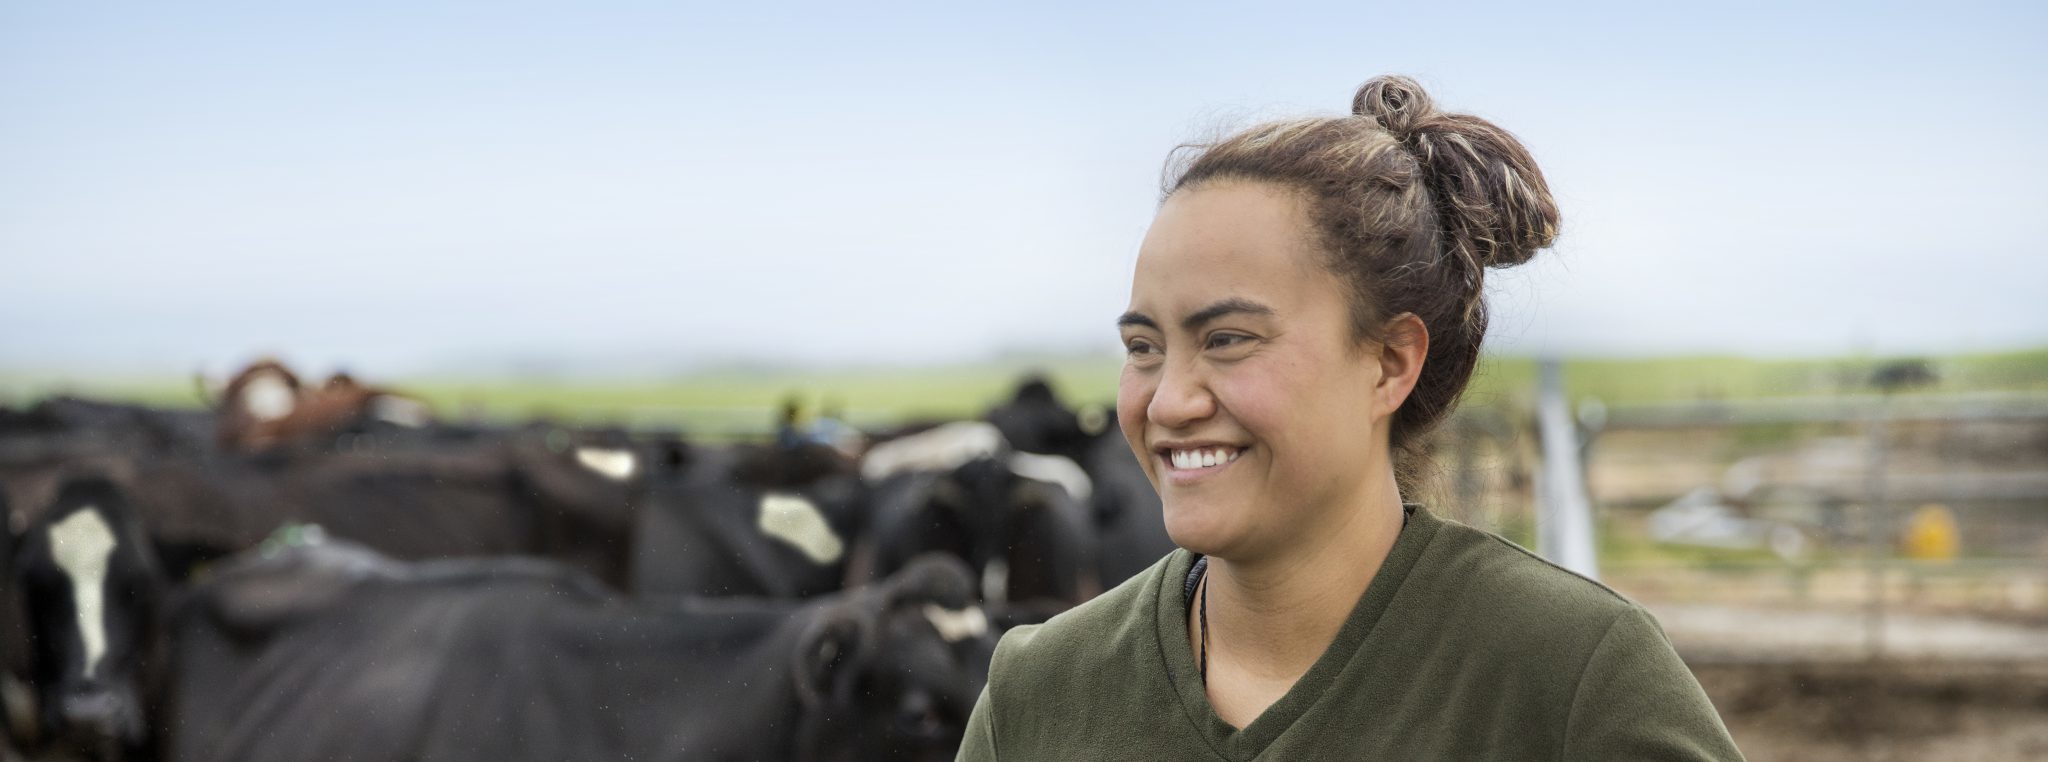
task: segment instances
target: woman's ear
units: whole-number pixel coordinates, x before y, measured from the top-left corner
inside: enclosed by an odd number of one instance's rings
[[[1405,312],[1391,318],[1382,328],[1387,339],[1379,344],[1380,377],[1374,389],[1374,418],[1392,415],[1408,397],[1418,380],[1428,351],[1429,339],[1427,327],[1419,317],[1412,313]]]

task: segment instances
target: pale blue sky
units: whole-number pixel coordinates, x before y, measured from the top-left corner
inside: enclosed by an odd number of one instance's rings
[[[327,4],[8,4],[0,21],[0,367],[219,368],[265,350],[380,375],[524,360],[646,370],[739,357],[792,362],[934,362],[1020,349],[1113,349],[1136,247],[1150,218],[1167,149],[1253,119],[1342,111],[1359,81],[1386,71],[1418,76],[1443,105],[1495,119],[1529,144],[1563,203],[1567,231],[1557,251],[1496,279],[1496,347],[1520,352],[1817,354],[1991,349],[2048,344],[2048,258],[2039,229],[2048,214],[2048,12],[2039,4],[1541,4],[1075,5],[975,10],[958,4],[699,7],[669,3],[403,3]]]

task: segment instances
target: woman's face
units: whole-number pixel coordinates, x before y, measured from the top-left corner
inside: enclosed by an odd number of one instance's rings
[[[1279,185],[1250,181],[1226,181],[1177,192],[1162,206],[1140,250],[1128,313],[1118,320],[1127,355],[1118,398],[1119,424],[1163,501],[1167,531],[1181,547],[1237,561],[1261,558],[1358,514],[1372,469],[1386,469],[1384,417],[1375,402],[1382,373],[1376,345],[1354,339],[1345,284],[1321,264],[1303,202]]]

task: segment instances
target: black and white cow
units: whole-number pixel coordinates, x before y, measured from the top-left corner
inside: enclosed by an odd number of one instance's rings
[[[528,555],[555,558],[581,567],[614,585],[625,585],[633,515],[650,471],[665,455],[631,449],[630,443],[583,444],[577,432],[508,430],[441,441],[419,438],[342,452],[268,454],[128,452],[54,453],[0,472],[40,486],[15,493],[54,493],[55,485],[77,473],[101,474],[124,489],[154,544],[167,576],[179,581],[208,562],[256,545],[285,523],[320,524],[333,533],[407,560],[474,555]],[[16,513],[22,523],[35,517],[32,511]]]
[[[1074,411],[1060,402],[1047,380],[1027,377],[1009,401],[990,410],[985,417],[1020,451],[1069,457],[1081,466],[1091,480],[1092,494],[1089,499],[1093,513],[1100,581],[1105,587],[1114,586],[1143,570],[1176,547],[1164,528],[1162,503],[1117,425],[1113,406],[1089,406]]]
[[[973,605],[967,571],[950,559],[923,560],[873,587],[802,602],[755,599],[623,600],[558,565],[509,559],[400,564],[353,547],[329,545],[297,549],[230,568],[197,590],[178,614],[172,759],[241,762],[316,760],[809,760],[952,759],[980,685],[991,645],[984,616]]]
[[[53,502],[59,485],[69,476],[85,470],[106,474],[121,472],[138,458],[191,457],[211,448],[211,416],[205,412],[155,408],[54,396],[24,410],[0,409],[0,488],[10,500],[14,510],[8,517],[10,529],[18,534],[35,514]]]
[[[1100,424],[1092,431],[1080,414],[1061,403],[1049,380],[1035,375],[1022,380],[1009,401],[992,408],[984,415],[984,419],[997,428],[1014,449],[1034,453],[1065,456],[1078,462],[1082,459],[1095,435],[1100,432]]]
[[[38,711],[37,736],[50,745],[103,760],[147,756],[153,742],[148,722],[160,677],[158,619],[166,590],[150,544],[126,498],[109,481],[97,477],[67,481],[54,503],[26,527],[12,558],[11,581],[19,586],[29,651],[27,678]]]
[[[1105,587],[1115,586],[1144,570],[1177,547],[1165,530],[1162,501],[1124,438],[1113,429],[1108,434],[1096,436],[1082,462],[1095,485],[1094,508],[1100,577]]]
[[[861,467],[874,496],[857,570],[869,576],[886,575],[921,554],[941,551],[964,559],[977,573],[982,599],[990,603],[1054,601],[1070,605],[1091,597],[1098,589],[1088,503],[1092,489],[1084,470],[1067,458],[1013,451],[995,427],[983,422],[956,422],[880,444],[868,452]]]
[[[702,448],[679,479],[652,483],[638,514],[631,590],[640,594],[683,594],[801,598],[839,590],[845,582],[849,553],[863,519],[866,491],[853,464],[831,447],[802,443],[791,446],[740,445],[728,448]]]
[[[546,557],[576,566],[617,587],[627,583],[634,515],[646,485],[647,455],[627,447],[571,446],[558,453],[528,440],[414,452],[359,452],[330,454],[294,468],[279,481],[284,510],[257,537],[287,521],[321,525],[334,536],[359,542],[405,561],[470,556],[519,555]]]

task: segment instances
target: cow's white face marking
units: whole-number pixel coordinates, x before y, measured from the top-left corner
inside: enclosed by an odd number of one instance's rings
[[[930,430],[880,444],[870,450],[862,460],[862,476],[870,481],[879,480],[900,472],[916,470],[951,470],[977,458],[992,457],[1001,453],[1008,446],[999,430],[989,423],[976,421],[963,421],[941,425]]]
[[[85,677],[92,678],[107,648],[104,618],[104,587],[110,555],[116,543],[110,528],[95,506],[86,506],[51,527],[49,533],[51,551],[55,562],[68,578],[73,591],[76,622],[85,651],[83,670]]]
[[[812,502],[801,496],[781,493],[767,493],[760,499],[758,527],[765,534],[794,546],[814,563],[825,564],[836,562],[844,553],[844,543]]]
[[[1003,603],[1007,600],[1008,564],[1006,559],[998,558],[988,561],[984,568],[981,580],[984,600],[993,603]]]
[[[1057,484],[1076,500],[1087,501],[1092,493],[1092,481],[1084,470],[1069,457],[1019,452],[1009,456],[1009,466],[1013,473],[1023,477]]]
[[[956,610],[950,610],[928,603],[923,606],[923,613],[943,638],[949,643],[984,635],[988,632],[988,621],[983,610],[978,605]]]
[[[575,451],[576,461],[586,468],[615,481],[624,481],[631,478],[637,471],[637,455],[629,450],[592,447],[578,447]]]
[[[258,420],[265,421],[280,419],[290,414],[296,405],[296,395],[285,380],[272,373],[263,373],[253,378],[242,389],[243,409]]]

